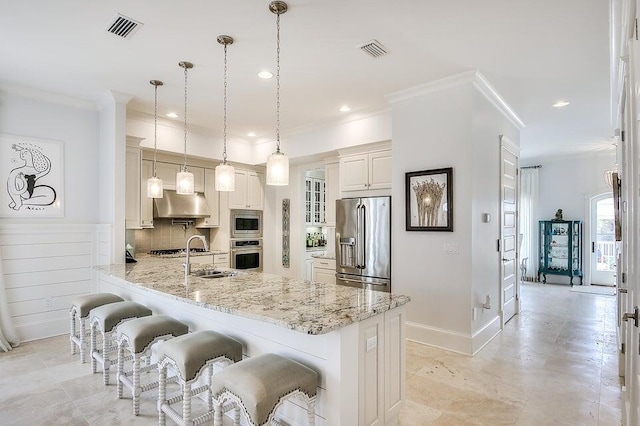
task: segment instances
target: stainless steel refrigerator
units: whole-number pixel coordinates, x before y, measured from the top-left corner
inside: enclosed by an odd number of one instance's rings
[[[391,197],[363,197],[361,198],[348,198],[336,201],[336,276],[338,284],[380,291],[391,292]]]

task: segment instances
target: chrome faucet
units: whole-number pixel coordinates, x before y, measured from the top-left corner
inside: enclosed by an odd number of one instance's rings
[[[190,255],[190,244],[193,239],[197,238],[201,239],[204,245],[205,250],[208,251],[209,249],[208,244],[205,237],[202,235],[193,235],[187,240],[186,247],[186,257],[184,265],[183,263],[185,270],[185,279],[188,279],[187,278],[191,272]]]

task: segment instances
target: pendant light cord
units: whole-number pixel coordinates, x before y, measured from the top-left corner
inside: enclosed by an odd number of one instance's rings
[[[227,164],[227,101],[227,42],[224,45],[224,81],[223,112],[223,164]]]
[[[154,92],[155,90],[154,99],[154,145],[153,168],[153,178],[157,178],[156,162],[157,158],[156,156],[157,148],[157,100],[158,84],[154,84]]]
[[[277,87],[276,92],[276,132],[277,148],[276,152],[279,153],[280,151],[280,14],[278,12],[276,21],[277,33],[276,41],[277,39],[276,60],[277,65],[276,70],[276,83]]]
[[[187,71],[187,65],[184,68],[184,80],[185,84],[184,91],[184,157],[183,172],[187,172],[187,81],[188,83],[187,76],[188,72]]]

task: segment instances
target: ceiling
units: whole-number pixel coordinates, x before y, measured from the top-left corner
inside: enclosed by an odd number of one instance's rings
[[[301,127],[346,119],[338,107],[347,103],[354,113],[389,109],[384,95],[468,70],[479,69],[527,125],[520,136],[523,159],[611,148],[611,134],[609,96],[609,1],[600,0],[447,0],[288,0],[289,11],[281,17],[281,127],[284,134]],[[174,111],[182,115],[184,105],[184,76],[178,62],[185,59],[196,65],[189,73],[188,122],[219,131],[222,123],[223,49],[215,40],[219,34],[229,34],[236,40],[228,49],[229,133],[249,141],[248,132],[256,132],[255,140],[274,139],[275,118],[275,80],[258,79],[258,71],[275,69],[275,17],[268,9],[268,0],[219,1],[215,0],[92,1],[2,0],[0,27],[0,83],[41,89],[97,102],[108,88],[134,96],[128,108],[153,114],[153,89],[148,80],[158,78],[166,84],[159,89],[159,114]],[[144,24],[130,39],[122,39],[105,31],[117,12]],[[370,58],[357,47],[373,38],[379,40],[390,52],[386,57]],[[572,102],[566,108],[552,108],[552,104],[561,98]]]

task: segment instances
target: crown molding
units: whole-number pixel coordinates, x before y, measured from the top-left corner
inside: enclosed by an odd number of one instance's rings
[[[478,70],[472,70],[461,73],[392,93],[386,96],[386,97],[391,104],[409,99],[430,94],[457,87],[467,85],[471,85],[475,88],[521,131],[525,127],[524,124],[511,107],[499,94],[496,90]]]
[[[41,89],[2,82],[0,82],[0,95],[4,93],[16,95],[40,101],[77,108],[95,111],[99,111],[99,106],[97,102],[87,100]]]

